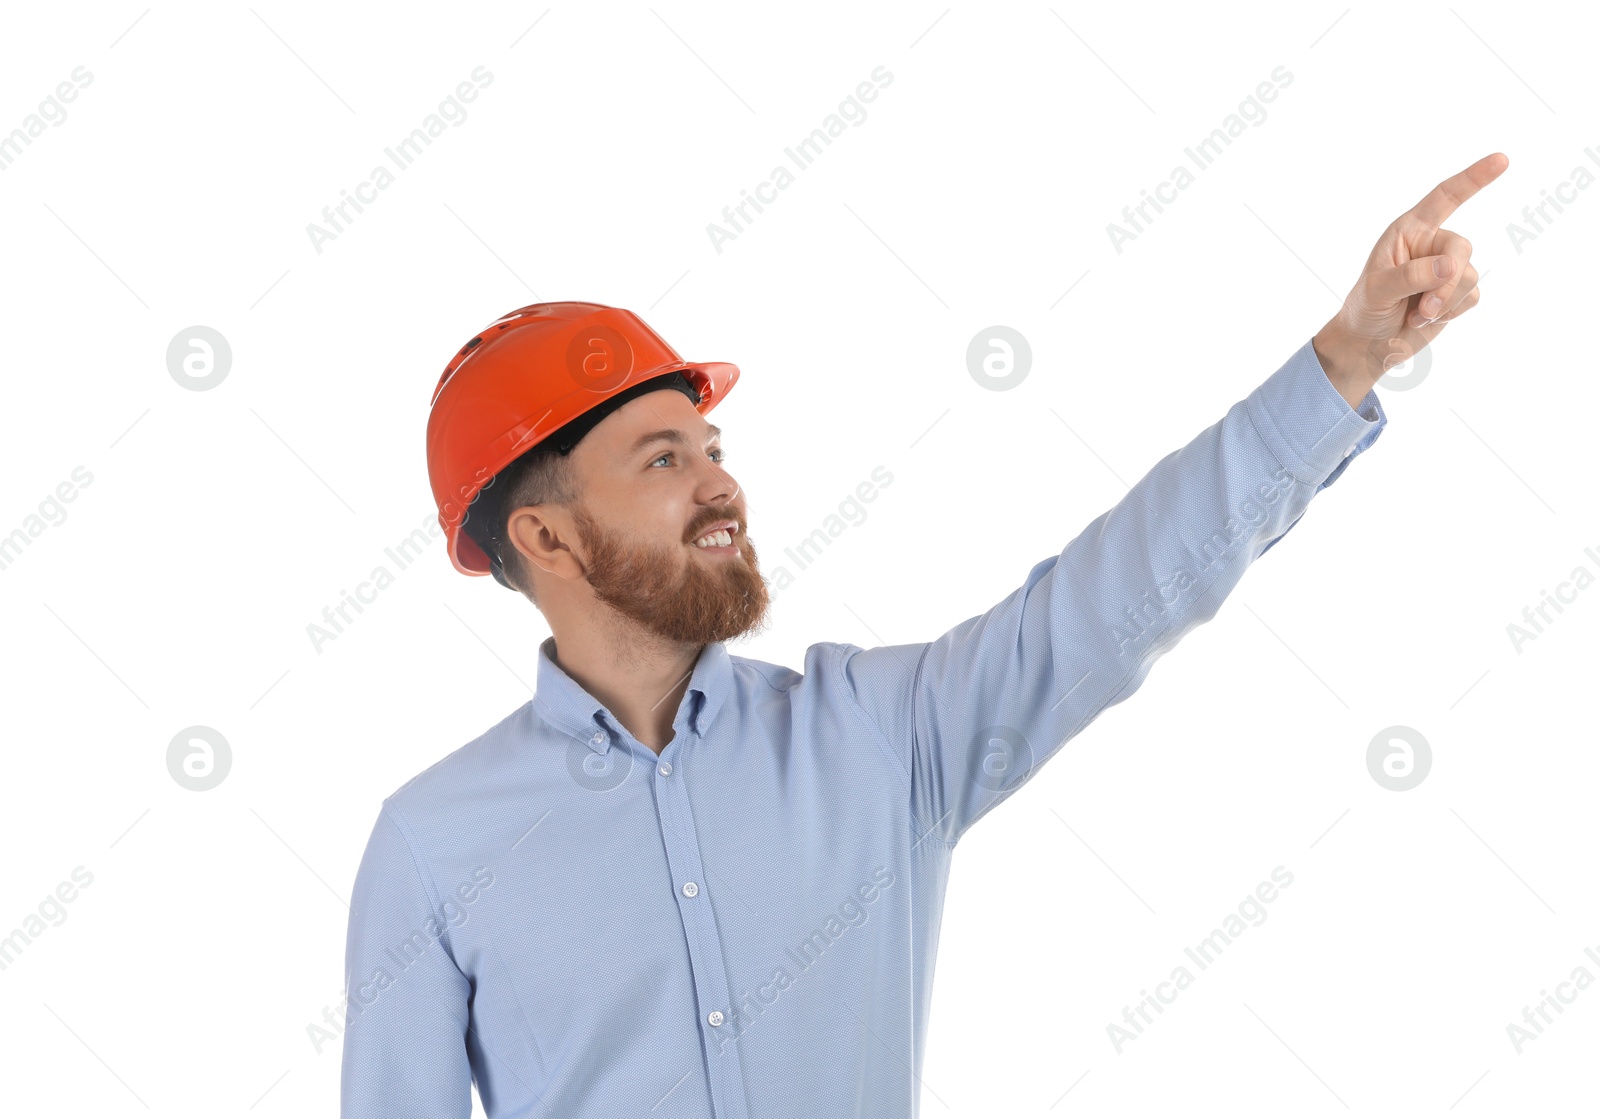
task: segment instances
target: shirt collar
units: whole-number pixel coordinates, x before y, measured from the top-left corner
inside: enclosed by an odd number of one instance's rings
[[[553,635],[539,645],[534,704],[548,719],[577,737],[584,738],[594,752],[603,754],[609,750],[613,731],[622,729],[621,723],[607,708],[561,668],[554,660],[555,639]],[[713,721],[732,685],[732,664],[723,642],[710,642],[703,647],[673,723],[675,740],[687,728],[701,737]]]

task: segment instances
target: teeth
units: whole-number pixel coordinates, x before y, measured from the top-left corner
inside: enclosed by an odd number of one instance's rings
[[[732,540],[730,533],[726,530],[719,530],[697,540],[695,546],[727,546],[731,544]]]

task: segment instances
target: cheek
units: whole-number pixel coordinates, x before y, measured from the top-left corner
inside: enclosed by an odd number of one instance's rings
[[[695,515],[691,494],[670,493],[674,488],[647,474],[631,485],[620,479],[616,485],[597,484],[585,501],[593,515],[602,516],[613,531],[637,547],[664,549],[682,545],[684,534]]]
[[[688,501],[662,494],[658,495],[647,507],[636,509],[638,532],[647,535],[650,540],[671,543],[680,543],[694,513]]]
[[[655,549],[669,549],[681,545],[690,517],[688,509],[671,502],[658,502],[651,504],[633,507],[628,515],[618,520],[619,529],[639,546]]]

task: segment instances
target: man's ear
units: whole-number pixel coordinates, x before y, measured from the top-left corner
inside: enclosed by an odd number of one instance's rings
[[[535,566],[546,572],[568,580],[580,577],[584,574],[584,563],[574,552],[568,542],[576,543],[577,535],[573,519],[567,511],[555,505],[522,506],[512,512],[507,522],[508,542],[519,551],[525,566]]]

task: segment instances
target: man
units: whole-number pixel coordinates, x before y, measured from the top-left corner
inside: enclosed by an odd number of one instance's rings
[[[1467,240],[1440,227],[1451,212],[1508,166],[1497,152],[1444,181],[1385,231],[1341,311],[1222,419],[1159,463],[1122,499],[997,605],[930,642],[868,649],[830,642],[809,646],[802,672],[727,653],[724,642],[759,629],[768,610],[742,492],[723,463],[719,430],[703,418],[738,378],[732,365],[686,363],[630,312],[584,303],[534,304],[490,325],[453,358],[435,392],[428,432],[430,476],[454,566],[494,578],[532,599],[553,631],[539,650],[535,696],[385,799],[356,877],[347,945],[343,1117],[466,1119],[474,1080],[489,1117],[761,1119],[916,1116],[940,916],[953,846],[1105,709],[1129,697],[1165,650],[1213,615],[1251,562],[1275,544],[1387,423],[1373,389],[1389,358],[1416,353],[1479,298]]]

